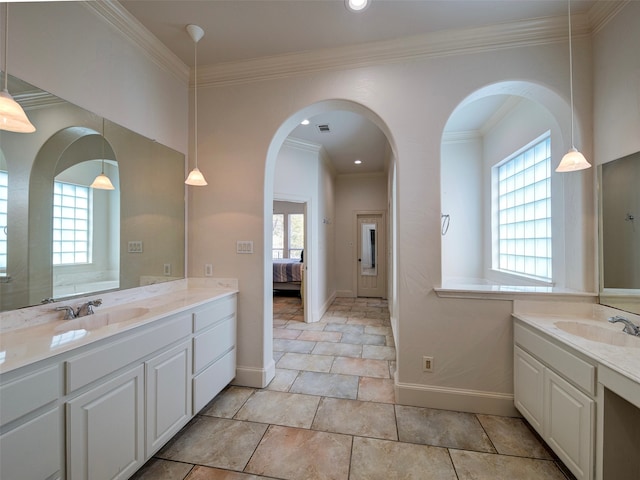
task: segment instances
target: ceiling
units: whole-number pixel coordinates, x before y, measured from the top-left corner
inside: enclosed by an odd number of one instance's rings
[[[567,16],[567,0],[374,0],[365,11],[358,13],[348,11],[343,0],[172,0],[121,0],[120,4],[187,65],[194,66],[194,44],[185,29],[186,24],[194,23],[202,27],[205,34],[197,45],[199,67],[231,62],[395,39],[449,29],[463,29],[541,17]],[[375,172],[384,171],[389,150],[385,136],[373,123],[359,115],[349,112],[330,112],[312,118],[309,125],[296,127],[290,136],[323,145],[338,173]],[[496,98],[467,106],[475,113],[452,117],[447,127],[450,131],[478,130],[507,99]],[[572,13],[586,13],[596,2],[592,0],[571,0]],[[318,133],[318,124],[329,124],[331,133]],[[360,166],[353,165],[356,158],[364,161]]]

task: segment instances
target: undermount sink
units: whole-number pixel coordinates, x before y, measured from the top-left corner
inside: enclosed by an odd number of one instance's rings
[[[622,329],[616,330],[602,326],[570,321],[561,321],[554,323],[556,327],[566,332],[583,338],[588,340],[605,344],[625,347],[630,348],[640,348],[640,338],[623,332]]]
[[[66,321],[56,328],[56,331],[63,332],[74,330],[95,330],[110,325],[130,320],[144,315],[149,312],[149,308],[141,307],[134,307],[130,308],[115,309],[107,312],[100,312]]]

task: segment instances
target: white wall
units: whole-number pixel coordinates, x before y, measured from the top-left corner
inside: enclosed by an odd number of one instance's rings
[[[10,34],[8,59],[9,73],[70,102],[111,120],[138,133],[186,154],[188,142],[188,87],[186,79],[181,79],[158,64],[134,42],[125,38],[90,6],[81,2],[12,2],[9,6]]]
[[[602,29],[594,35],[593,42],[594,68],[594,127],[593,131],[594,159],[597,165],[640,151],[640,55],[638,51],[640,44],[640,2],[632,1],[627,3],[622,11]]]
[[[464,140],[446,140],[442,141],[441,180],[441,208],[443,214],[448,215],[448,229],[442,237],[442,281],[457,279],[479,279],[484,277],[483,266],[484,241],[483,226],[483,209],[485,198],[483,186],[484,174],[482,166],[482,138],[478,136]],[[441,227],[446,229],[446,223],[447,219],[441,219]]]
[[[336,209],[336,231],[335,252],[336,280],[335,285],[337,296],[353,297],[357,295],[357,243],[356,212],[371,211],[378,211],[387,212],[387,176],[383,174],[353,174],[351,175],[341,175],[337,177],[335,197]],[[388,239],[384,244],[388,246]]]

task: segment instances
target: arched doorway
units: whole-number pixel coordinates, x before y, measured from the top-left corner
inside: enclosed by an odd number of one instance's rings
[[[304,120],[327,112],[336,111],[352,112],[361,116],[374,125],[383,133],[389,146],[390,165],[393,165],[395,151],[389,129],[380,117],[369,109],[357,103],[345,100],[326,100],[303,108],[288,118],[279,128],[273,138],[269,147],[266,162],[264,196],[264,299],[265,357],[272,356],[273,344],[270,335],[273,324],[272,312],[273,308],[271,287],[272,283],[272,213],[276,166],[278,156],[290,133]],[[333,297],[324,290],[322,296],[317,293],[324,288],[325,278],[321,278],[321,273],[326,240],[320,233],[333,228],[333,219],[322,212],[322,201],[312,195],[305,197],[307,233],[305,240],[306,245],[304,259],[307,264],[307,272],[305,289],[306,299],[305,307],[310,310],[311,321],[318,321]],[[267,383],[273,376],[275,366],[271,362],[271,368],[267,367]],[[385,256],[385,261],[390,262],[390,256]],[[396,278],[390,273],[388,278]],[[384,205],[388,206],[385,198]]]

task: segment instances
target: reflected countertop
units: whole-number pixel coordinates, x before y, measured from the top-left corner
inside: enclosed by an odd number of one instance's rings
[[[187,279],[134,289],[98,295],[103,301],[102,306],[94,308],[95,314],[68,320],[62,320],[63,312],[54,310],[57,305],[79,305],[88,299],[79,299],[9,312],[4,312],[0,318],[0,373],[4,373],[139,327],[174,314],[189,310],[216,299],[237,293],[237,283],[233,279],[222,282],[200,279]]]

